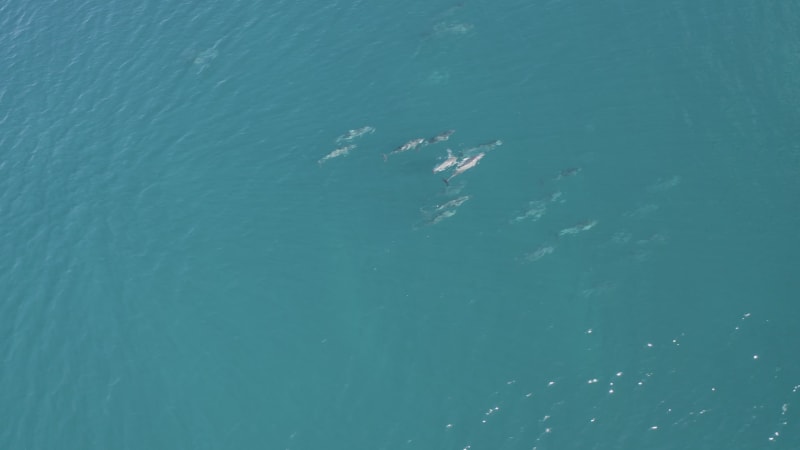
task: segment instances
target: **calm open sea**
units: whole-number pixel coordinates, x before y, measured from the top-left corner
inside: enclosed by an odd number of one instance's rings
[[[6,0],[0,11],[0,449],[490,450],[800,449],[800,262],[800,2],[681,0],[331,1],[192,1]],[[432,173],[451,154],[450,169]]]

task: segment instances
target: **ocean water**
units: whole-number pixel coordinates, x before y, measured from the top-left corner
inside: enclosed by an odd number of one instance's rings
[[[385,2],[235,1],[5,1],[0,6],[0,449],[800,449],[800,320],[798,262],[800,215],[800,4],[789,2],[666,0],[662,2],[551,0]],[[462,161],[497,139],[476,166],[445,182],[431,170],[450,150]],[[382,157],[412,139],[429,138],[452,128],[449,140]],[[375,131],[353,139],[350,154],[318,161],[349,142],[336,139],[366,125]]]

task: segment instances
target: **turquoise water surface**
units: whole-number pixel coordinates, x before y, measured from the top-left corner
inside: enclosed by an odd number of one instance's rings
[[[800,3],[786,2],[684,0],[389,2],[347,1],[5,1],[0,9],[0,449],[539,449],[800,449],[800,262]],[[453,129],[449,139],[388,155],[416,138],[429,139]],[[454,166],[434,175],[450,148]]]

